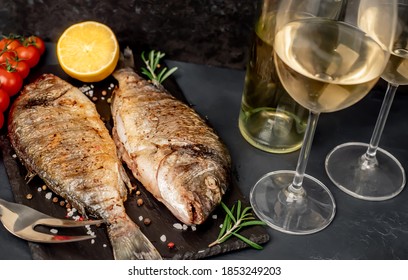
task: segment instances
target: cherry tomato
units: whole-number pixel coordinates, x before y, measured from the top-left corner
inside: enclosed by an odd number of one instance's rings
[[[5,91],[7,92],[10,97],[13,96],[19,92],[23,84],[23,80],[20,75],[16,72],[10,72],[3,68],[0,68],[0,88]]]
[[[6,91],[0,89],[0,113],[6,111],[10,103],[10,98]]]
[[[32,35],[33,36],[28,37],[24,40],[23,45],[27,46],[28,45],[34,45],[39,50],[41,55],[45,52],[45,44],[43,40],[40,37]]]
[[[2,66],[10,72],[16,71],[24,80],[27,77],[30,71],[30,67],[29,66],[24,60],[20,60],[17,56],[15,59],[9,60],[2,64]]]
[[[21,46],[22,46],[20,40],[13,38],[4,38],[0,41],[0,45],[1,49],[15,50],[17,48]]]
[[[16,53],[13,51],[4,50],[0,52],[0,64],[5,63],[8,61],[14,60],[16,56]]]
[[[30,67],[31,68],[35,66],[39,61],[41,54],[40,56],[40,52],[36,47],[32,45],[27,45],[29,46],[23,46],[19,47],[15,50],[19,59],[24,60]]]
[[[3,113],[0,113],[0,128],[2,128],[4,123],[4,117]]]

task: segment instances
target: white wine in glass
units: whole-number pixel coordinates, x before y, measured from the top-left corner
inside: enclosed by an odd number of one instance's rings
[[[374,0],[344,1],[337,18],[328,18],[321,10],[330,9],[331,4],[338,6],[338,1],[329,0],[313,1],[289,1],[281,0],[277,6],[278,21],[282,24],[277,29],[274,43],[276,68],[281,82],[290,95],[300,104],[310,110],[308,124],[296,169],[296,171],[274,171],[264,175],[251,190],[250,199],[252,206],[257,215],[271,227],[283,232],[293,234],[308,234],[317,232],[327,227],[334,218],[336,209],[334,198],[329,190],[323,183],[311,176],[305,174],[306,167],[312,144],[313,137],[320,113],[338,111],[353,105],[364,97],[372,88],[378,80],[386,65],[389,55],[384,46],[389,45],[395,30],[395,12],[396,2],[392,0]],[[383,28],[382,33],[373,34],[360,28],[358,24],[358,12],[369,9],[382,9],[382,12],[369,18],[370,22],[387,20],[391,23]],[[290,17],[291,12],[305,15],[302,19]],[[384,9],[383,3],[389,4],[388,8]]]
[[[389,46],[390,58],[381,77],[388,82],[388,86],[378,118],[369,144],[353,142],[340,145],[334,148],[329,154],[326,159],[325,165],[327,173],[331,180],[342,190],[350,195],[363,200],[380,201],[390,199],[399,194],[403,189],[406,183],[406,177],[404,169],[399,161],[390,153],[383,149],[379,148],[379,142],[382,135],[389,112],[398,86],[408,84],[408,0],[397,0],[398,4],[398,18],[396,26],[395,38]],[[347,165],[343,164],[345,162],[349,163]]]

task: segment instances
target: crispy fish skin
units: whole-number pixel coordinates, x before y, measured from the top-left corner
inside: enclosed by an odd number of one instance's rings
[[[10,141],[18,156],[31,174],[38,174],[50,189],[67,200],[83,214],[87,211],[100,217],[108,224],[108,232],[111,242],[115,259],[159,259],[160,255],[134,222],[127,216],[123,203],[127,194],[127,187],[131,187],[130,182],[117,155],[115,144],[96,110],[95,105],[78,89],[61,79],[51,74],[45,74],[34,82],[26,86],[10,109],[8,129]]]
[[[186,224],[202,224],[220,202],[228,187],[230,178],[231,161],[229,152],[216,134],[194,110],[169,94],[164,89],[155,86],[140,77],[130,68],[124,68],[114,72],[113,76],[118,80],[119,85],[114,92],[111,106],[112,116],[114,122],[113,137],[118,148],[119,154],[137,179],[182,222]]]

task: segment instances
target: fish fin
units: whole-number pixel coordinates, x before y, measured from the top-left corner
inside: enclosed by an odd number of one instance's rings
[[[127,217],[128,221],[124,223],[111,224],[108,228],[108,232],[111,242],[113,249],[114,258],[118,260],[143,259],[148,260],[155,260],[162,259],[158,251],[148,239],[141,231],[139,227],[132,221]]]

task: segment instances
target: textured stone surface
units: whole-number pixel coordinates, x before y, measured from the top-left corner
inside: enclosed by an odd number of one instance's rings
[[[168,58],[196,63],[244,69],[251,31],[255,19],[256,1],[252,0],[174,0],[170,1],[152,0],[72,0],[68,1],[48,0],[0,0],[0,33],[7,34],[12,32],[17,33],[36,34],[49,41],[56,42],[65,28],[74,23],[86,20],[94,20],[102,22],[110,26],[116,34],[122,46],[126,44],[138,47],[159,49],[167,53]]]

